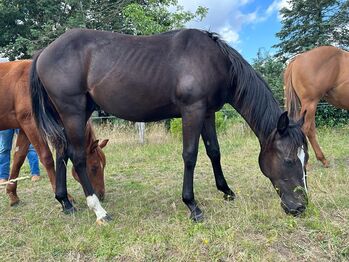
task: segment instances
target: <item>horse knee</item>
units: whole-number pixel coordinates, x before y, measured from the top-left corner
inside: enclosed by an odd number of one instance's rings
[[[52,155],[50,154],[43,154],[45,155],[41,155],[40,158],[40,162],[41,162],[43,166],[48,167],[48,166],[52,166],[54,165],[54,161]]]
[[[190,169],[195,167],[197,158],[197,152],[183,152],[182,156],[184,161],[185,167]]]

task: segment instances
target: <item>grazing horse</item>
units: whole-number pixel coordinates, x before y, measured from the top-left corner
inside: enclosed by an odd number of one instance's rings
[[[139,122],[147,122],[176,117],[182,117],[184,174],[182,198],[189,209],[193,220],[201,220],[203,215],[194,198],[193,185],[193,174],[197,158],[199,139],[201,135],[212,164],[217,188],[224,193],[225,198],[234,199],[235,195],[228,185],[223,174],[220,161],[220,153],[215,126],[215,113],[226,103],[231,104],[246,120],[260,141],[261,151],[259,157],[261,171],[270,179],[281,199],[282,206],[287,213],[298,215],[305,210],[307,202],[305,170],[304,164],[307,160],[307,143],[301,128],[302,123],[291,123],[286,112],[282,112],[266,83],[238,53],[213,33],[191,29],[174,31],[152,36],[133,36],[110,32],[84,29],[75,29],[65,33],[53,42],[34,58],[31,74],[31,93],[35,118],[44,135],[54,143],[63,157],[71,159],[79,177],[86,196],[88,205],[96,214],[98,223],[107,221],[109,216],[97,199],[86,175],[86,160],[83,135],[86,121],[96,106],[107,112],[124,119]],[[72,207],[66,195],[66,189],[61,189],[62,194],[56,196],[64,208]],[[59,179],[65,179],[57,173],[57,187]]]
[[[39,156],[41,162],[45,168],[54,191],[56,189],[54,163],[50,149],[38,130],[36,123],[32,115],[32,111],[31,100],[29,90],[29,73],[32,62],[28,60],[17,61],[0,63],[0,96],[1,100],[0,109],[0,130],[16,128],[20,128],[16,143],[16,149],[14,153],[13,162],[10,175],[10,179],[15,179],[19,176],[19,172],[27,154],[28,148],[31,142]],[[86,145],[88,174],[94,189],[99,197],[103,198],[105,193],[104,178],[105,156],[101,149],[109,140],[104,140],[99,143],[96,139],[90,123],[88,122],[86,126]],[[17,183],[10,183],[7,187],[7,193],[9,196],[11,206],[17,204],[19,200],[17,193]],[[73,176],[77,178],[74,170],[72,170]]]
[[[316,109],[320,99],[324,99],[329,103],[339,108],[349,110],[349,52],[340,49],[332,46],[322,46],[296,56],[288,65],[284,73],[285,96],[287,109],[290,113],[290,117],[298,118],[300,114],[306,113],[303,128],[304,132],[308,138],[314,150],[317,159],[321,161],[324,166],[328,167],[328,161],[325,157],[316,139],[315,118]]]

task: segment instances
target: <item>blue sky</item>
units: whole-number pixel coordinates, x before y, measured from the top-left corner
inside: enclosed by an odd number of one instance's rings
[[[279,14],[280,9],[287,6],[287,0],[178,0],[178,3],[186,9],[194,12],[199,5],[209,8],[206,18],[201,21],[193,21],[187,24],[187,27],[199,28],[216,32],[220,34],[229,44],[235,48],[251,63],[256,56],[259,48],[262,48],[272,53],[276,51],[270,47],[279,42],[275,35],[281,28],[281,18]]]

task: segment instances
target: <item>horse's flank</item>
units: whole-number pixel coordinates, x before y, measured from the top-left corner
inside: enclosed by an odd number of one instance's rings
[[[317,158],[327,167],[328,163],[316,139],[315,128],[315,114],[317,105],[322,98],[337,107],[349,110],[349,53],[333,46],[323,46],[311,50],[295,57],[288,65],[285,71],[284,76],[286,106],[289,111],[291,116],[298,118],[306,112],[305,119],[305,123],[303,129],[313,147]]]

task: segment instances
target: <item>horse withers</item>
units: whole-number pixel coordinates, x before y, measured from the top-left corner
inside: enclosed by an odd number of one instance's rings
[[[33,144],[42,164],[46,170],[54,192],[56,187],[54,163],[50,149],[42,137],[32,116],[32,110],[29,89],[29,73],[32,62],[31,60],[20,60],[22,61],[6,62],[0,63],[0,96],[1,100],[0,109],[0,130],[15,128],[20,128],[13,156],[13,161],[9,179],[16,179],[19,175],[20,169],[25,159],[28,149],[30,143]],[[93,131],[92,124],[88,122],[86,126],[86,133],[85,137],[86,141],[87,165],[89,170],[88,175],[97,194],[102,199],[105,194],[104,177],[105,157],[102,149],[109,140],[97,141]],[[17,183],[10,183],[7,187],[7,193],[10,199],[10,205],[13,206],[19,202],[19,198],[17,194]]]
[[[330,164],[325,157],[316,139],[315,116],[317,105],[321,99],[323,99],[338,108],[349,110],[349,54],[348,52],[332,46],[322,46],[301,54],[292,59],[288,65],[284,73],[284,80],[286,107],[292,117],[297,119],[306,112],[303,129],[313,148],[317,159],[326,167]]]
[[[179,30],[151,36],[133,36],[110,32],[84,29],[75,29],[65,33],[53,42],[35,57],[31,72],[31,90],[34,115],[43,134],[54,143],[63,157],[71,159],[79,177],[87,199],[87,204],[96,214],[98,224],[108,220],[109,216],[96,197],[86,174],[86,160],[83,135],[86,122],[96,105],[103,110],[123,119],[139,122],[147,122],[176,117],[182,117],[184,173],[182,199],[189,209],[191,218],[196,221],[202,219],[202,212],[194,198],[193,183],[193,176],[197,158],[199,138],[203,139],[207,154],[211,161],[215,178],[217,189],[223,192],[226,199],[234,199],[235,195],[226,182],[221,166],[220,154],[215,125],[215,112],[221,109],[225,102],[231,104],[246,120],[258,138],[261,146],[259,162],[262,171],[271,181],[279,194],[284,210],[294,215],[299,215],[305,210],[307,202],[305,167],[308,155],[306,139],[301,129],[302,121],[296,123],[290,122],[286,112],[282,112],[266,83],[238,53],[213,33],[193,29]],[[63,207],[72,206],[65,194],[55,195]],[[61,175],[59,179],[66,179]]]

